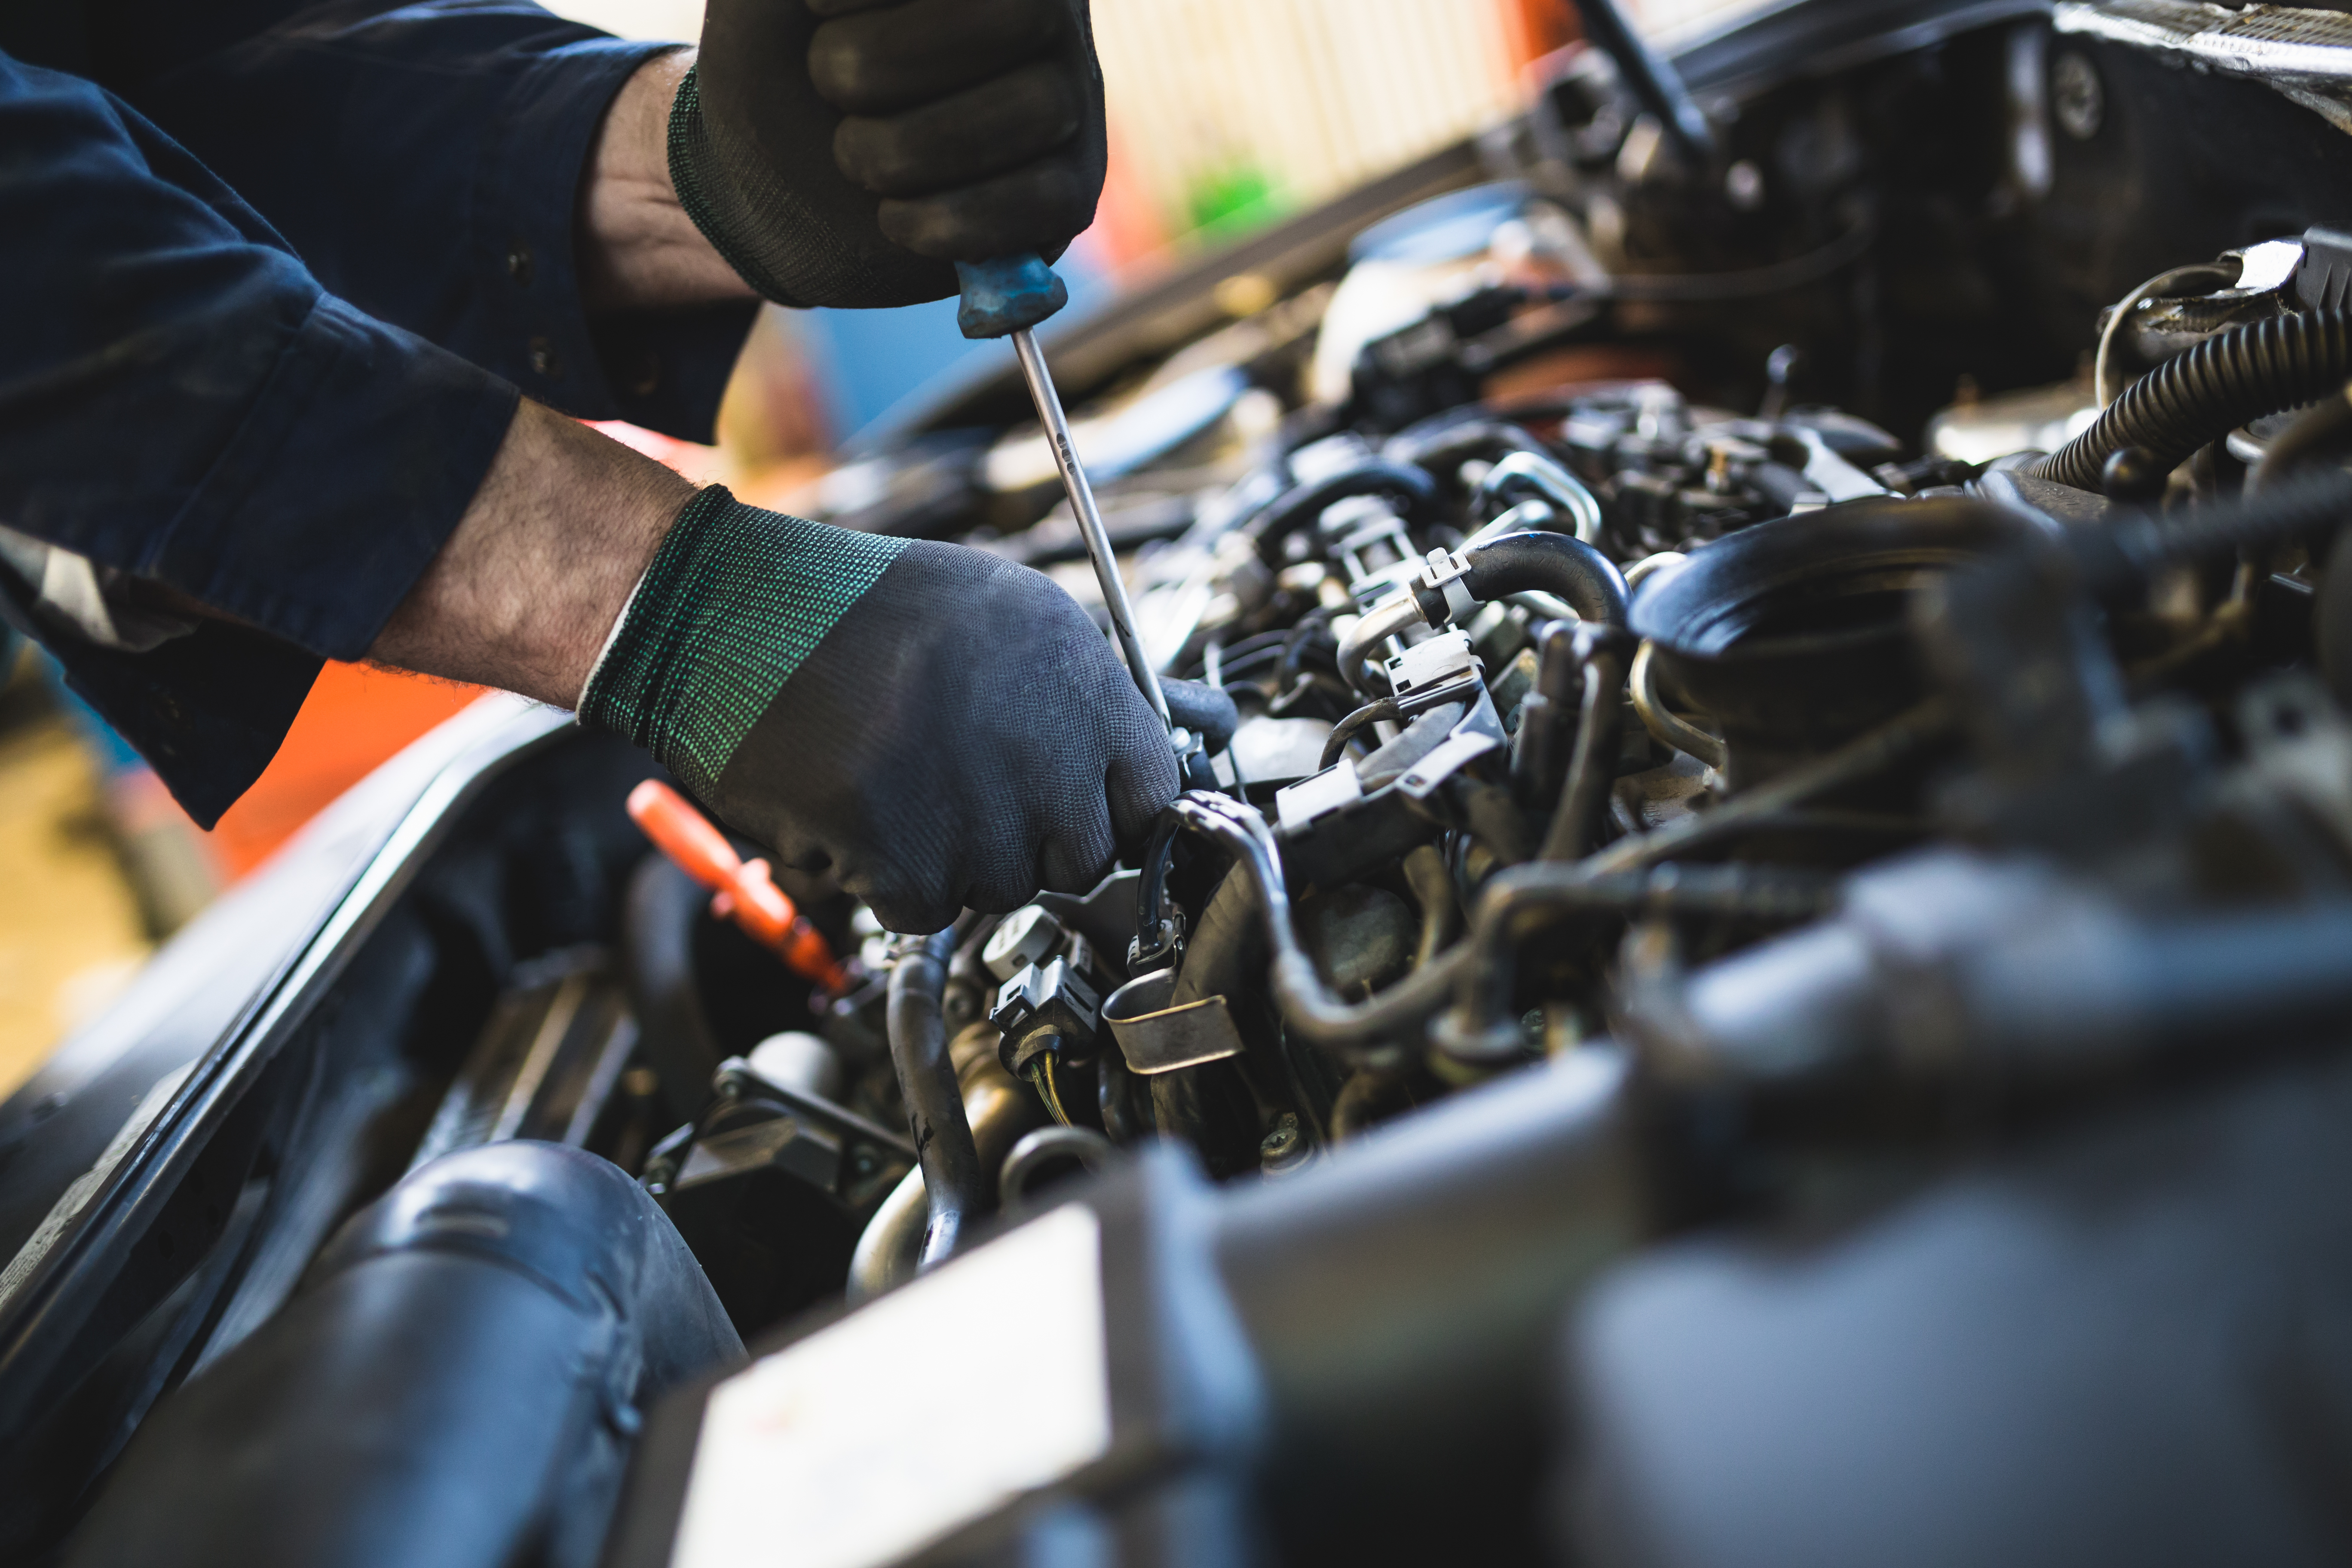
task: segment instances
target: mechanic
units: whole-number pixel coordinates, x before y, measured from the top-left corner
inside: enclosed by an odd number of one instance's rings
[[[721,817],[798,868],[831,871],[897,931],[929,931],[968,907],[1009,910],[1043,886],[1083,891],[1177,789],[1177,770],[1154,719],[1086,613],[1043,575],[965,549],[855,533],[740,505],[574,422],[613,417],[703,440],[759,295],[792,306],[891,307],[955,293],[953,259],[1060,249],[1091,220],[1105,167],[1101,88],[1084,0],[710,0],[699,50],[623,43],[516,0],[26,4],[0,5],[0,610],[58,657],[73,686],[147,758],[193,817],[208,827],[264,769],[325,659],[362,659],[526,694],[646,747]]]

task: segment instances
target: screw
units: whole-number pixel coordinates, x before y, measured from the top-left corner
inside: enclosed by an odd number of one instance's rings
[[[1311,1151],[1302,1135],[1295,1114],[1285,1112],[1261,1142],[1261,1167],[1269,1173],[1293,1169],[1305,1162]]]

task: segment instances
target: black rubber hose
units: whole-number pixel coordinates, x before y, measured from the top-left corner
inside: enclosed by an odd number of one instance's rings
[[[1470,570],[1462,584],[1472,597],[1484,602],[1527,591],[1547,592],[1567,602],[1583,621],[1622,626],[1626,623],[1629,592],[1621,570],[1596,548],[1567,534],[1538,531],[1501,535],[1474,546],[1464,554]],[[1442,590],[1423,585],[1414,589],[1424,616],[1433,625],[1442,624],[1447,612]]]
[[[968,1223],[983,1213],[988,1187],[948,1043],[942,1001],[957,936],[952,927],[924,938],[906,940],[892,965],[887,994],[887,1028],[891,1057],[923,1174],[929,1215],[920,1263],[927,1268],[954,1254]]]
[[[1278,559],[1283,541],[1300,528],[1312,525],[1324,510],[1339,500],[1360,495],[1385,495],[1399,502],[1408,518],[1427,518],[1437,503],[1437,483],[1418,466],[1374,457],[1324,479],[1295,487],[1278,497],[1245,526],[1246,534],[1256,543],[1261,557],[1270,562]]]
[[[1225,750],[1239,725],[1239,713],[1233,697],[1226,690],[1198,681],[1163,676],[1160,684],[1174,722],[1202,736],[1207,750],[1213,753]]]
[[[2101,491],[2104,465],[2110,455],[2128,446],[2147,448],[2167,472],[2204,446],[2254,418],[2306,403],[2337,390],[2352,372],[2352,311],[2321,310],[2275,317],[2215,335],[2158,367],[2128,386],[2090,427],[2027,470],[2029,475],[2095,493]]]
[[[1454,484],[1456,471],[1465,463],[1476,458],[1493,459],[1515,451],[1527,451],[1548,458],[1553,456],[1532,434],[1514,424],[1478,417],[1421,434],[1410,429],[1383,444],[1382,456],[1423,468],[1444,484]]]

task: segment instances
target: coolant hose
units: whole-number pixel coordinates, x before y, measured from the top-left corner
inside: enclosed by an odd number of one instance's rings
[[[1621,570],[1597,548],[1570,535],[1547,531],[1528,531],[1503,535],[1472,544],[1461,556],[1470,570],[1462,584],[1471,596],[1485,603],[1529,590],[1550,594],[1566,602],[1583,621],[1618,626],[1626,624],[1629,592]],[[1434,625],[1444,618],[1444,599],[1440,590],[1418,584],[1414,592],[1425,616]]]
[[[1506,534],[1473,543],[1460,554],[1469,572],[1458,580],[1472,598],[1486,603],[1532,590],[1564,601],[1581,621],[1622,627],[1627,620],[1629,592],[1622,573],[1598,549],[1568,534],[1532,531]],[[1418,623],[1442,627],[1452,616],[1444,590],[1416,581],[1409,596],[1391,598],[1364,613],[1339,641],[1337,660],[1341,676],[1358,689],[1371,692],[1375,687],[1366,663],[1375,647]]]
[[[965,1223],[983,1212],[987,1198],[986,1177],[965,1110],[958,1077],[948,1046],[942,1000],[957,936],[952,927],[928,937],[905,939],[892,965],[887,994],[887,1027],[890,1054],[923,1173],[929,1216],[921,1263],[927,1268],[951,1256],[958,1247]]]
[[[2318,310],[2275,317],[2217,334],[2158,366],[2127,387],[2091,426],[2025,471],[2031,476],[2093,492],[2101,491],[2104,465],[2112,453],[2131,446],[2151,451],[2160,471],[2169,471],[2200,447],[2252,419],[2309,402],[2336,390],[2352,373],[2352,311]]]
[[[1245,534],[1256,543],[1262,560],[1279,562],[1282,542],[1300,528],[1312,525],[1327,509],[1340,500],[1360,495],[1387,495],[1409,516],[1428,514],[1437,502],[1437,483],[1417,465],[1371,457],[1338,473],[1292,488],[1275,500],[1244,526]]]

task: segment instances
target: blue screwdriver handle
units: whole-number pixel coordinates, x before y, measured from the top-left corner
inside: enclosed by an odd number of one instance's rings
[[[1000,338],[1034,327],[1064,308],[1068,299],[1066,287],[1037,254],[1027,254],[977,262],[955,262],[961,292],[957,323],[965,338],[978,340]]]

